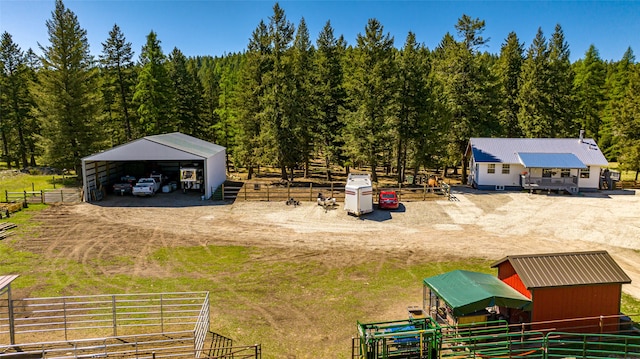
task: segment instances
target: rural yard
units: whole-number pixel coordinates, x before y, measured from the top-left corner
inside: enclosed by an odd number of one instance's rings
[[[513,192],[492,193],[456,188],[452,202],[443,197],[432,201],[403,202],[398,210],[375,212],[358,218],[345,214],[341,205],[326,212],[314,202],[303,202],[298,208],[281,202],[243,202],[229,203],[202,201],[192,198],[173,201],[165,194],[150,199],[110,196],[100,203],[51,206],[34,217],[40,223],[34,236],[17,238],[12,246],[47,257],[50,262],[70,261],[82,264],[85,276],[100,284],[95,293],[126,293],[140,291],[135,282],[113,280],[124,275],[134,278],[151,278],[158,283],[185,276],[212,283],[212,330],[232,337],[240,343],[248,341],[278,343],[264,348],[266,358],[346,357],[350,349],[350,336],[355,334],[355,318],[364,321],[399,319],[406,317],[406,306],[421,304],[423,274],[414,270],[421,265],[478,260],[490,263],[507,255],[574,251],[607,250],[632,279],[633,283],[623,286],[624,292],[640,299],[640,193],[633,190],[602,192],[577,196],[536,194]],[[371,297],[351,316],[343,317],[330,308],[343,302],[349,294],[314,288],[314,283],[298,283],[290,274],[304,267],[321,282],[325,272],[349,280],[357,288],[369,285],[372,278],[351,268],[372,263],[382,268],[385,264],[405,271],[409,281],[415,284],[411,292],[390,296],[380,288],[381,297]],[[218,246],[255,248],[246,263],[228,263],[228,267],[210,273],[207,258],[215,258]],[[158,250],[168,248],[176,256],[194,255],[203,261],[200,269],[167,265],[171,260],[153,260]],[[276,268],[268,283],[251,281],[255,268]],[[53,270],[41,285],[61,284],[68,280],[65,274]],[[92,294],[67,284],[64,295]],[[17,291],[24,296],[38,288],[38,284]],[[290,288],[278,281],[296,282],[296,288]],[[240,275],[231,275],[237,265],[244,272]],[[273,262],[282,262],[291,267],[273,267]],[[271,286],[280,288],[291,290],[269,292]],[[348,266],[350,273],[334,274]],[[199,249],[195,252],[178,251],[184,248]],[[456,269],[443,266],[442,271]],[[251,294],[252,290],[266,295]]]

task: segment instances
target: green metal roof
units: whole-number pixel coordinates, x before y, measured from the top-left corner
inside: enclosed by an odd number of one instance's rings
[[[496,306],[521,309],[531,303],[529,299],[493,275],[482,273],[460,270],[453,271],[424,279],[424,284],[430,288],[434,293],[448,304],[453,310],[454,316],[462,316],[473,313],[488,307]]]

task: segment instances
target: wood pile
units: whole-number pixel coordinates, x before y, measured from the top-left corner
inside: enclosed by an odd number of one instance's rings
[[[4,223],[0,223],[0,240],[4,239],[14,233],[10,230],[17,227],[17,225],[13,223],[6,222]]]

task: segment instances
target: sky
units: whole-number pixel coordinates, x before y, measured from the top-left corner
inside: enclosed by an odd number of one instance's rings
[[[527,50],[540,27],[548,40],[551,36],[557,23],[561,25],[570,49],[572,62],[582,58],[590,46],[594,45],[603,60],[619,61],[629,46],[640,57],[640,1],[567,1],[480,1],[391,0],[385,1],[296,0],[279,2],[288,20],[296,25],[304,17],[313,43],[326,23],[330,21],[336,37],[343,35],[349,45],[355,45],[357,36],[363,33],[369,18],[376,18],[393,38],[396,48],[402,48],[409,30],[414,33],[418,41],[430,49],[434,49],[447,32],[455,34],[454,25],[463,14],[485,21],[484,37],[490,39],[483,50],[497,54],[509,33],[514,31]],[[81,27],[86,30],[91,53],[98,57],[114,23],[119,26],[127,40],[132,43],[136,60],[150,30],[156,32],[164,53],[169,54],[175,46],[187,56],[209,55],[216,56],[245,51],[253,31],[262,19],[268,23],[275,1],[219,0],[65,0],[64,5],[77,15]],[[14,42],[26,51],[29,47],[40,55],[39,45],[49,46],[46,24],[55,6],[54,0],[0,0],[0,31],[11,34]]]

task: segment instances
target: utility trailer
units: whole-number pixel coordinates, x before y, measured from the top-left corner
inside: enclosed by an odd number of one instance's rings
[[[344,207],[347,213],[359,216],[373,211],[373,190],[369,174],[352,174],[350,173],[347,179],[347,182],[345,188],[345,203]]]
[[[195,190],[204,191],[204,180],[203,169],[198,167],[180,167],[180,177],[181,187],[184,193],[188,190]]]

